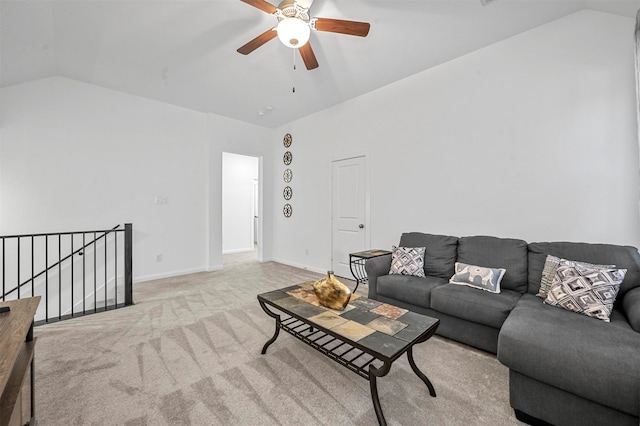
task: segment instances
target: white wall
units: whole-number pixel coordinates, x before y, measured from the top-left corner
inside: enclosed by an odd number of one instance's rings
[[[222,173],[223,177],[222,202],[223,214],[222,247],[223,253],[233,253],[253,250],[254,242],[253,234],[254,220],[254,182],[258,180],[258,158],[254,157],[229,153],[224,152],[223,157]]]
[[[278,141],[286,131],[293,133],[294,171],[294,217],[285,220],[279,212],[280,188],[275,187],[274,258],[292,264],[302,264],[321,271],[331,266],[331,160],[366,154],[370,188],[370,234],[372,247],[388,248],[398,242],[401,232],[416,231],[464,236],[481,234],[519,238],[529,241],[562,240],[640,245],[640,221],[638,215],[638,145],[635,125],[633,19],[584,10],[321,112],[281,127],[273,138]],[[274,167],[274,179],[282,182],[280,167]]]
[[[204,269],[206,260],[207,182],[207,115],[63,78],[48,78],[2,89],[2,124],[0,160],[0,234],[47,232],[109,228],[119,223],[130,222],[134,224],[134,275],[137,280]],[[168,204],[155,204],[155,196],[168,197]],[[162,254],[163,262],[156,262],[156,254]]]
[[[56,76],[0,89],[0,235],[10,234],[99,229],[127,222],[134,223],[134,279],[143,280],[197,271],[222,268],[222,151],[258,157],[268,174],[260,188],[265,211],[261,215],[262,239],[259,243],[259,257],[267,261],[271,256],[271,149],[268,142],[273,131],[211,114],[205,114]],[[155,204],[155,196],[168,197],[168,204]],[[162,255],[162,262],[155,262],[158,254]]]

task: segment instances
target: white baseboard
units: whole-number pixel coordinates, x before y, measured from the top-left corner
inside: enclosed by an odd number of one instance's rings
[[[241,249],[224,250],[222,253],[223,255],[226,254],[244,253],[254,251],[254,249],[252,248],[239,248]]]
[[[142,282],[166,278],[176,277],[177,276],[201,272],[212,272],[222,270],[224,269],[222,264],[212,266],[173,271],[157,274],[146,275],[137,277],[134,277],[134,282]],[[314,272],[321,274],[326,274],[327,269],[322,269],[281,259],[273,258],[269,259],[263,259],[262,262],[267,262],[271,261],[297,268]]]
[[[136,277],[134,277],[134,282],[141,282],[154,280],[158,279],[167,278],[195,273],[201,272],[205,272],[208,270],[202,267],[189,269],[173,271],[158,274],[154,274]]]
[[[326,269],[322,269],[311,266],[300,264],[286,260],[275,258],[274,257],[271,261],[294,267],[301,269],[307,270],[318,273],[322,274],[326,274],[327,270]]]

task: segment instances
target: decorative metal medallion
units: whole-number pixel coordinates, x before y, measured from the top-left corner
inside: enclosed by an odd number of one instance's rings
[[[287,169],[284,171],[283,178],[286,183],[287,183],[291,182],[292,178],[292,173],[291,169]]]
[[[292,206],[289,204],[285,204],[283,210],[283,212],[284,216],[288,218],[291,217],[292,213]]]
[[[288,148],[291,146],[292,142],[292,135],[288,133],[286,134],[285,134],[283,142],[284,146],[284,147]]]
[[[292,189],[290,186],[286,186],[284,189],[283,194],[284,199],[286,200],[290,200],[292,197]]]
[[[286,151],[283,157],[284,164],[286,165],[290,165],[292,162],[292,154],[290,151]]]

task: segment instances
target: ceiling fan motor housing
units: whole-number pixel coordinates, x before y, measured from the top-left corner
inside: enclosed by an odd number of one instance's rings
[[[284,0],[277,6],[281,14],[278,14],[278,19],[281,20],[287,18],[297,18],[302,20],[308,23],[310,19],[308,12],[308,8],[304,8],[297,4],[296,0]]]

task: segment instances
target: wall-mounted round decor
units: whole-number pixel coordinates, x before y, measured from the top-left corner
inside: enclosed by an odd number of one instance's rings
[[[292,213],[292,206],[289,204],[285,204],[283,209],[283,213],[286,218],[291,217]]]
[[[290,186],[286,186],[284,189],[283,194],[284,199],[286,200],[290,200],[292,197],[292,189]]]
[[[292,142],[292,135],[288,133],[286,134],[285,135],[283,141],[284,147],[288,148],[291,146]]]
[[[283,157],[284,164],[286,165],[290,165],[292,162],[292,154],[290,151],[286,151]]]
[[[283,178],[286,183],[287,183],[291,182],[292,178],[292,173],[291,169],[287,169],[284,171]]]

